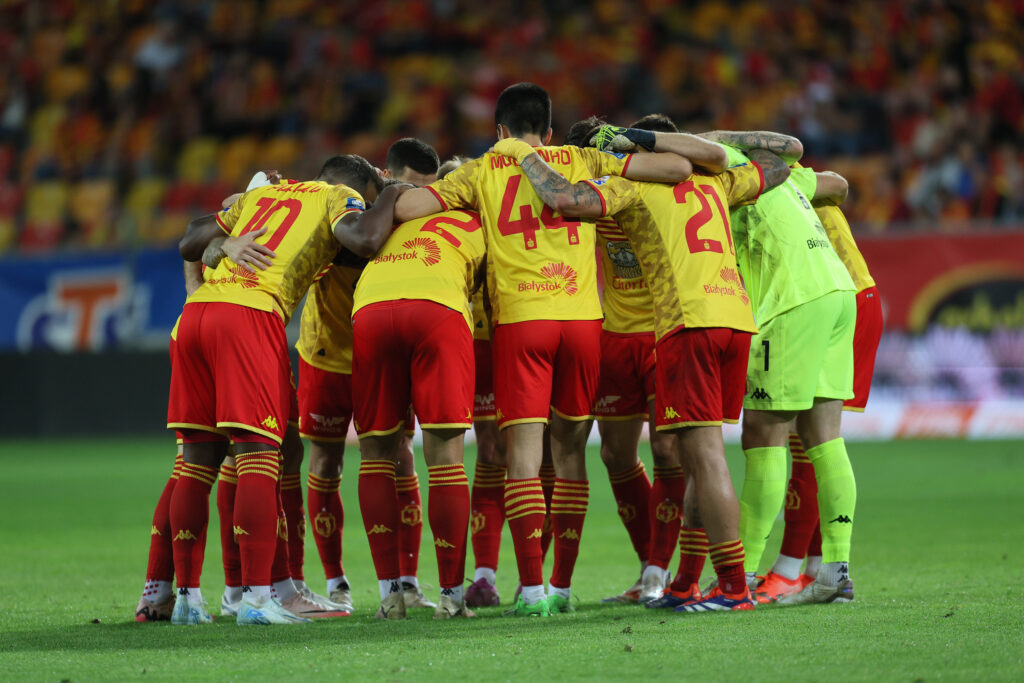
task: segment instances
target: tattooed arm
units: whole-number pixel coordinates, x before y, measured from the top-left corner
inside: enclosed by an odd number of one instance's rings
[[[790,167],[783,158],[776,154],[765,149],[752,149],[748,154],[749,158],[759,164],[763,172],[765,183],[764,192],[769,190],[783,183],[790,176]]]
[[[802,144],[797,138],[779,133],[768,131],[710,131],[699,135],[699,137],[740,149],[747,152],[757,149],[767,150],[780,156],[788,165],[797,162],[803,156],[803,149]]]
[[[531,153],[520,161],[520,167],[531,183],[535,191],[547,205],[563,216],[582,217],[597,217],[603,215],[603,204],[596,190],[586,182],[571,183],[553,169],[537,153]]]

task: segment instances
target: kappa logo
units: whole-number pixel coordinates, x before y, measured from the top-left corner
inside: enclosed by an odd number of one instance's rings
[[[628,503],[619,503],[618,508],[618,513],[622,521],[627,524],[633,521],[637,515],[637,509],[635,505]]]
[[[527,537],[527,539],[532,539],[536,538],[538,539],[542,537],[542,529],[536,527]]]
[[[676,419],[680,417],[679,413],[671,406],[666,406],[664,413],[664,419],[668,420],[671,419]]]
[[[376,524],[367,532],[369,536],[370,535],[375,534],[379,534],[392,533],[393,530],[382,524]]]
[[[472,534],[475,534],[482,530],[486,527],[486,517],[483,513],[477,512],[472,515],[470,527]]]
[[[314,530],[316,534],[324,538],[330,537],[337,529],[337,522],[334,515],[325,511],[321,511],[314,517]]]
[[[190,530],[186,529],[181,529],[175,536],[173,540],[175,541],[192,540],[198,540],[197,536],[193,534]]]
[[[278,422],[274,416],[268,416],[262,420],[260,424],[268,429],[274,431],[278,431],[279,427]]]
[[[564,531],[559,537],[563,539],[574,540],[578,541],[580,537],[578,532],[574,529],[570,528]]]
[[[435,546],[439,548],[452,549],[456,547],[445,539],[441,538],[437,538],[435,541]]]
[[[249,536],[249,532],[243,529],[242,527],[235,525],[233,528],[233,535],[236,537],[244,535]]]
[[[420,506],[411,504],[404,507],[401,512],[401,522],[409,526],[415,526],[422,523],[422,510]]]
[[[151,536],[155,535],[158,536],[162,536],[162,534],[158,528],[154,525],[152,525],[151,528]]]
[[[772,397],[762,388],[758,386],[751,394],[751,398],[758,400],[772,400]]]
[[[852,524],[852,519],[848,516],[844,515],[840,515],[835,518],[829,521],[829,523],[834,523],[838,522],[839,523]]]
[[[680,516],[680,509],[677,504],[669,500],[660,502],[656,509],[656,517],[658,521],[666,524],[672,522]]]

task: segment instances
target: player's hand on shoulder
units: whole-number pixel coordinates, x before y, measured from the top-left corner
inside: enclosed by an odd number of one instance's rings
[[[606,125],[600,128],[590,141],[590,145],[596,147],[599,151],[629,152],[635,151],[639,148],[648,151],[653,151],[655,144],[655,133],[646,130]]]
[[[237,237],[233,236],[226,239],[222,247],[224,254],[235,263],[241,266],[250,272],[255,272],[253,267],[264,270],[272,265],[272,259],[276,257],[276,253],[264,245],[254,241],[265,233],[268,229],[264,227]]]

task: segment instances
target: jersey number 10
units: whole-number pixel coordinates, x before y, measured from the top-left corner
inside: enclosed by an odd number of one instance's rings
[[[258,210],[240,232],[239,236],[262,228],[272,215],[283,209],[287,209],[288,213],[277,227],[268,230],[267,239],[265,246],[272,250],[276,249],[297,219],[302,207],[301,202],[294,198],[279,200],[269,197],[263,197],[256,202]]]

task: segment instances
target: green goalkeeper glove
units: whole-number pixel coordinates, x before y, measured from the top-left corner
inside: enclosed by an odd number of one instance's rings
[[[595,136],[590,140],[590,144],[601,151],[628,152],[641,148],[647,151],[653,151],[655,144],[655,133],[647,130],[605,125],[600,128]]]

